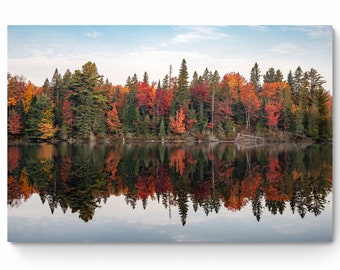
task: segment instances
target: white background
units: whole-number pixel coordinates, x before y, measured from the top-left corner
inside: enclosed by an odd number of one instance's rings
[[[338,74],[339,56],[339,19],[338,2],[333,0],[315,1],[267,1],[263,0],[253,1],[238,0],[234,1],[200,0],[193,1],[175,0],[170,1],[152,0],[137,1],[125,0],[120,2],[99,0],[93,1],[39,1],[32,0],[28,1],[0,1],[0,72],[1,123],[0,135],[2,146],[1,152],[0,223],[0,269],[83,269],[116,268],[134,269],[186,269],[203,268],[274,269],[339,269],[340,261],[337,204],[339,198],[337,188],[339,162],[337,140],[338,135],[337,120],[338,112],[337,89],[339,89],[339,79],[334,76],[333,92],[334,104],[334,164],[333,185],[335,194],[334,203],[334,242],[318,244],[160,244],[13,244],[7,242],[7,147],[7,113],[6,108],[7,94],[6,85],[7,63],[7,25],[18,24],[167,24],[173,25],[188,24],[254,25],[265,24],[334,25],[334,75]]]

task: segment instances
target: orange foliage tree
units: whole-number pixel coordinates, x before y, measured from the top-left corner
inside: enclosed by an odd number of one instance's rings
[[[28,84],[24,92],[22,101],[25,113],[29,113],[28,112],[30,108],[31,102],[34,96],[35,92],[35,86],[30,82],[28,82]]]
[[[243,85],[240,90],[240,94],[241,100],[244,106],[246,114],[246,129],[249,129],[250,125],[250,121],[252,117],[256,118],[257,116],[257,112],[259,111],[260,107],[260,102],[257,95],[255,93],[254,87],[252,84],[248,83],[248,84]]]
[[[176,116],[174,117],[170,116],[170,127],[171,131],[178,134],[182,134],[184,133],[186,129],[185,128],[185,115],[183,109],[183,107],[180,108],[180,109],[176,111]]]
[[[39,128],[38,128],[41,133],[42,131],[42,135],[39,137],[42,139],[48,139],[53,138],[55,134],[58,130],[59,128],[58,126],[54,127],[54,114],[49,108],[44,111],[44,112],[40,122],[38,125]]]
[[[114,101],[111,105],[111,107],[112,109],[107,113],[106,118],[106,123],[108,128],[111,133],[118,133],[122,127],[117,110],[117,107],[115,102]]]

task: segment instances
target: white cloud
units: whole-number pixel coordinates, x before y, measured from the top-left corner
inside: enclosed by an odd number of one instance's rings
[[[272,47],[269,51],[274,53],[289,54],[300,52],[301,52],[300,48],[294,44],[290,43],[281,43]]]
[[[206,26],[193,26],[191,27],[182,27],[184,30],[184,32],[179,34],[175,36],[172,40],[175,43],[184,43],[199,42],[205,40],[215,40],[223,38],[227,36],[225,33],[219,32],[217,28],[216,27]]]
[[[92,32],[87,32],[85,35],[90,38],[94,39],[98,37],[99,33],[95,31],[90,31]]]
[[[286,26],[281,28],[284,30],[292,31],[293,30],[305,33],[308,37],[315,39],[320,39],[329,38],[332,36],[330,35],[332,32],[332,27],[330,27],[326,25],[317,25],[313,26]]]
[[[264,32],[269,31],[269,30],[268,26],[262,25],[250,25],[248,26],[247,27],[247,28],[253,31]]]

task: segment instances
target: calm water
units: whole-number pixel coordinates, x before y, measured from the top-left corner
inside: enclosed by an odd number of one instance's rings
[[[332,199],[332,145],[322,145],[316,144],[308,146],[286,145],[276,145],[242,149],[230,144],[166,145],[157,144],[93,145],[73,145],[62,143],[57,145],[41,144],[8,146],[8,241],[15,242],[308,242],[331,241],[333,236]]]

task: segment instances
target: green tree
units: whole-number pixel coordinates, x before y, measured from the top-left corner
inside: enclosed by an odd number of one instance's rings
[[[31,106],[27,114],[27,119],[25,122],[25,134],[26,138],[35,140],[40,139],[43,135],[44,134],[42,130],[41,129],[41,123],[45,123],[45,119],[43,122],[43,119],[46,115],[45,111],[49,111],[49,115],[48,116],[49,120],[54,117],[53,113],[50,111],[54,109],[51,102],[46,96],[42,95],[38,98],[39,99],[34,98]]]
[[[255,62],[255,63],[251,70],[250,75],[250,82],[253,84],[256,95],[259,91],[261,87],[260,79],[261,75],[261,72],[258,66],[257,62]]]
[[[329,98],[330,98],[328,92],[322,87],[321,87],[317,90],[316,95],[316,100],[318,109],[319,117],[318,126],[319,124],[319,140],[324,141],[328,140],[331,136],[331,129],[328,124],[328,115],[330,114],[328,106]]]
[[[149,83],[149,77],[147,72],[145,70],[143,77],[143,82],[148,83]]]
[[[282,72],[278,69],[276,72],[275,79],[276,82],[282,82],[283,80],[283,76]]]
[[[278,81],[276,79],[276,72],[274,68],[272,66],[267,72],[266,70],[265,76],[264,74],[263,79],[264,83],[269,83]]]
[[[173,110],[178,111],[182,106],[186,110],[188,109],[188,105],[190,100],[190,96],[188,86],[188,72],[186,62],[184,58],[182,61],[178,79],[178,87],[174,94],[174,98],[173,100],[174,106]]]
[[[74,113],[74,119],[73,123],[78,137],[87,140],[92,138],[96,135],[102,135],[106,133],[105,116],[105,111],[107,108],[107,97],[100,92],[95,91],[95,87],[99,85],[102,77],[98,74],[96,66],[94,63],[89,62],[82,66],[82,71],[76,70],[72,78],[71,84],[73,89],[73,93],[71,97],[73,105],[72,109]]]

